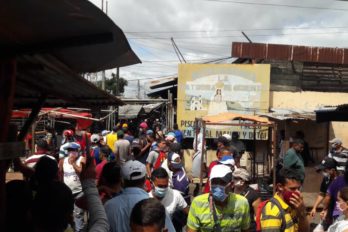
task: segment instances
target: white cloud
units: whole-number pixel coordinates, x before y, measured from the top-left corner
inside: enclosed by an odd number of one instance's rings
[[[214,59],[231,55],[231,45],[233,41],[246,41],[241,33],[242,29],[254,42],[267,43],[295,44],[311,46],[346,47],[348,46],[348,3],[331,0],[294,0],[290,1],[280,0],[272,0],[262,1],[262,3],[271,4],[294,5],[305,7],[311,7],[343,9],[347,10],[324,10],[261,5],[253,4],[244,4],[199,0],[128,0],[124,1],[108,0],[109,15],[114,21],[125,33],[133,49],[144,63],[121,68],[121,75],[129,81],[130,87],[128,92],[133,93],[137,82],[131,80],[160,77],[176,73],[179,61],[171,44],[170,37],[173,37],[185,58],[195,63],[202,59]],[[261,2],[254,0],[237,0],[241,2],[256,3]],[[95,4],[100,6],[102,0],[91,0]],[[141,80],[142,85],[146,82]]]

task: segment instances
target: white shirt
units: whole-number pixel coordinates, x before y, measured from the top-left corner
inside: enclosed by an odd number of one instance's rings
[[[341,220],[343,221],[338,221],[333,224],[329,227],[327,231],[330,232],[342,232],[348,229],[348,220]]]
[[[73,194],[74,194],[78,193],[82,191],[82,186],[78,175],[73,167],[73,165],[68,162],[69,157],[65,157],[67,158],[64,158],[63,167],[64,178],[64,182],[71,190]],[[81,161],[83,157],[81,156],[76,160],[77,165],[80,165]]]
[[[166,210],[170,216],[174,216],[173,215],[176,210],[180,210],[184,209],[188,206],[186,202],[179,191],[174,189],[168,188],[168,190],[165,196],[161,201],[164,207],[165,205]],[[154,198],[152,191],[148,195],[152,198]]]
[[[165,169],[167,171],[169,178],[169,187],[173,188],[171,187],[173,187],[172,175],[173,177],[173,172],[169,169],[168,165],[168,161],[166,158],[161,165],[161,167]]]

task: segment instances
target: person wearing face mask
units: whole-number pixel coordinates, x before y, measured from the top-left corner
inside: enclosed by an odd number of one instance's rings
[[[149,194],[150,197],[158,199],[164,206],[167,212],[172,219],[174,227],[178,229],[182,228],[186,223],[187,213],[188,215],[189,208],[186,202],[179,191],[174,189],[169,188],[169,177],[167,172],[164,168],[160,167],[161,168],[155,169],[152,173],[151,177],[152,185],[152,190]],[[174,220],[174,215],[179,211],[183,211],[186,217],[180,217],[179,220]]]
[[[182,210],[187,213],[189,208],[183,197],[181,195],[179,191],[168,187],[169,183],[169,177],[167,172],[164,168],[160,167],[161,168],[155,169],[152,173],[151,177],[152,185],[152,190],[149,194],[150,197],[153,197],[161,201],[161,202],[165,207],[170,216],[172,216],[176,210]]]
[[[329,223],[336,220],[341,214],[341,211],[338,209],[336,204],[337,200],[337,195],[340,189],[341,189],[348,186],[348,171],[345,171],[343,176],[339,176],[332,181],[327,190],[325,197],[323,201],[323,210],[320,215],[321,215],[321,218],[325,218],[325,220]],[[345,170],[347,170],[348,162],[347,163],[345,167]]]
[[[190,205],[189,185],[189,180],[183,167],[182,161],[180,155],[176,153],[172,152],[168,154],[168,158],[169,162],[168,163],[168,167],[170,171],[169,178],[170,176],[172,177],[172,181],[173,189],[178,190],[184,198],[188,205],[189,203]]]
[[[257,212],[258,205],[261,203],[261,198],[259,193],[249,186],[250,182],[250,175],[247,170],[246,170],[242,168],[237,168],[233,173],[234,189],[234,193],[239,194],[247,198],[249,204],[250,210],[250,220],[251,218],[250,229],[251,231],[255,231],[256,229],[255,216],[255,212]]]
[[[328,155],[329,158],[333,158],[337,163],[337,169],[339,173],[339,174],[343,174],[345,170],[345,164],[347,163],[348,159],[348,150],[343,147],[341,139],[337,138],[335,138],[329,141],[329,142],[331,145],[331,149]]]
[[[342,213],[342,218],[339,219],[333,224],[328,228],[327,232],[343,232],[348,231],[348,187],[343,187],[339,192],[337,198],[337,207]]]
[[[250,224],[249,205],[246,198],[238,194],[233,193],[231,190],[233,186],[232,176],[232,172],[231,168],[225,165],[215,165],[212,169],[209,180],[211,188],[210,193],[203,194],[194,198],[191,205],[187,223],[187,232],[206,231],[249,231]]]
[[[336,162],[334,159],[326,157],[322,162],[317,168],[318,173],[320,171],[323,176],[322,182],[320,186],[320,191],[315,202],[310,214],[313,219],[317,211],[317,207],[322,203],[326,195],[329,186],[333,180],[337,178]],[[325,221],[325,220],[321,223],[324,227],[329,224]],[[331,212],[333,207],[330,207]]]
[[[261,210],[260,225],[261,223],[261,231],[273,231],[296,232],[308,232],[310,229],[303,198],[299,190],[301,187],[301,177],[295,170],[284,168],[280,170],[276,179],[276,192],[274,196],[267,202]],[[256,218],[258,224],[258,215]]]

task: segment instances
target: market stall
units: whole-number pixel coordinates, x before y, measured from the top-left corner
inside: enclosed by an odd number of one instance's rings
[[[254,132],[253,135],[255,144],[256,138],[256,128],[268,128],[268,131],[271,136],[268,136],[268,142],[270,157],[266,165],[268,170],[275,166],[276,158],[276,124],[268,120],[267,118],[253,115],[248,115],[232,113],[221,113],[221,114],[209,116],[206,116],[202,118],[196,118],[195,122],[195,126],[201,128],[203,136],[203,140],[204,142],[206,137],[206,133],[209,129],[209,127],[214,127],[223,126],[227,127],[238,126],[253,128]],[[257,178],[256,163],[256,145],[254,147],[251,158],[251,175],[254,182]],[[203,173],[201,167],[200,180],[200,189],[202,188],[203,180]],[[203,152],[201,162],[201,166],[203,166],[203,162],[206,158],[206,154],[207,153]],[[275,172],[273,172],[273,188],[275,185]],[[202,151],[205,151],[205,144],[203,141],[202,145]],[[198,135],[196,133],[196,141]],[[194,149],[197,150],[197,147]]]

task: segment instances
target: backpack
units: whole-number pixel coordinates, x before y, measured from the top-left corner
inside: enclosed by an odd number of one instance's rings
[[[280,212],[282,218],[281,219],[281,226],[280,231],[285,231],[286,227],[285,211],[284,210],[281,206],[277,200],[272,197],[272,198],[269,199],[264,201],[259,204],[256,213],[256,220],[255,218],[256,224],[256,230],[257,232],[261,232],[261,217],[262,211],[265,206],[268,202],[270,202],[276,205],[278,208]]]

